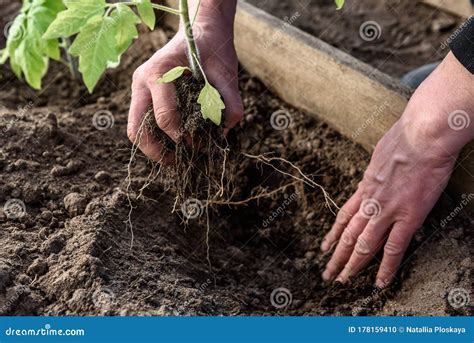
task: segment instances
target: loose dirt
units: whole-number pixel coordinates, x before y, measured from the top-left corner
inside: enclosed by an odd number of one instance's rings
[[[132,72],[154,51],[166,42],[171,34],[159,29],[152,33],[144,34],[124,59],[121,67],[108,73],[93,96],[71,79],[65,66],[53,65],[42,92],[34,92],[2,66],[0,96],[2,104],[0,119],[0,204],[10,204],[0,209],[0,315],[317,315],[396,314],[402,315],[467,314],[470,307],[453,308],[446,299],[453,289],[470,289],[472,219],[461,212],[443,228],[441,222],[460,202],[445,195],[415,238],[395,284],[380,293],[372,287],[377,267],[376,261],[348,286],[323,284],[320,274],[329,257],[320,253],[319,244],[334,220],[334,214],[327,205],[322,191],[303,184],[251,159],[242,156],[233,200],[245,199],[263,190],[268,192],[293,183],[269,198],[260,198],[243,206],[220,206],[210,214],[210,232],[202,222],[206,215],[197,205],[197,218],[184,225],[181,213],[171,213],[174,199],[168,184],[159,178],[152,181],[144,191],[140,191],[148,179],[152,166],[141,154],[132,163],[131,195],[134,242],[127,221],[129,210],[126,179],[131,147],[125,134]],[[324,187],[339,206],[356,190],[369,157],[365,152],[322,122],[286,105],[255,79],[241,71],[240,82],[246,111],[244,120],[233,134],[241,146],[233,148],[252,155],[271,154],[289,160]],[[286,163],[274,164],[283,170],[293,173]]]
[[[336,12],[333,0],[307,0],[289,1],[249,0],[249,2],[340,49],[392,76],[399,77],[411,70],[428,63],[439,61],[450,51],[447,45],[448,39],[453,31],[464,21],[460,18],[446,13],[418,1],[408,0],[380,0],[346,1],[345,6],[342,10]]]

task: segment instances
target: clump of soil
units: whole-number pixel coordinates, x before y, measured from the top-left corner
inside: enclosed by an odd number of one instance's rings
[[[88,95],[87,90],[68,79],[67,68],[55,63],[45,82],[46,88],[41,92],[33,92],[4,67],[0,83],[11,85],[1,90],[0,137],[0,203],[5,205],[0,213],[0,314],[5,315],[274,315],[429,314],[468,314],[469,307],[454,308],[447,300],[452,289],[470,289],[470,245],[472,219],[461,213],[441,229],[440,222],[457,205],[448,198],[442,200],[414,241],[395,284],[382,292],[375,291],[372,285],[378,265],[374,263],[348,286],[324,284],[320,274],[329,257],[320,253],[319,244],[335,218],[321,190],[276,171],[275,167],[293,175],[295,170],[282,160],[272,160],[272,166],[247,156],[272,156],[284,159],[300,169],[312,181],[322,185],[337,204],[342,205],[356,188],[370,157],[365,152],[322,122],[284,104],[257,80],[244,73],[239,74],[246,112],[244,120],[234,133],[241,146],[236,151],[246,153],[238,156],[235,182],[240,187],[231,198],[235,203],[220,206],[207,225],[202,225],[203,212],[198,202],[196,219],[184,226],[179,215],[171,214],[175,199],[166,181],[148,179],[154,165],[139,153],[129,166],[131,145],[125,135],[132,73],[152,52],[166,42],[168,36],[161,29],[143,36],[123,59],[122,67],[107,73],[96,94]],[[278,111],[286,114],[291,124],[276,130],[269,119]],[[105,128],[94,125],[94,115],[105,111],[114,118]],[[273,194],[237,205],[240,200],[277,189]],[[135,239],[131,249],[132,234],[127,224],[131,201],[133,208],[131,219]],[[438,251],[437,259],[431,259],[431,251]],[[127,177],[129,168],[132,176],[129,187]],[[414,294],[424,294],[427,298],[416,298]]]
[[[158,179],[161,184],[166,184],[168,191],[175,196],[172,212],[180,216],[186,225],[190,219],[196,220],[203,211],[206,215],[199,220],[209,226],[209,210],[217,210],[213,207],[214,203],[226,203],[226,197],[230,197],[234,187],[233,182],[236,172],[235,158],[239,149],[235,139],[231,149],[227,138],[223,130],[223,125],[218,126],[210,121],[204,121],[198,101],[199,94],[204,86],[204,81],[196,77],[189,75],[176,80],[177,109],[181,115],[181,121],[176,143],[157,127],[152,107],[145,115],[142,126],[139,130],[136,141],[132,150],[131,163],[133,162],[143,131],[149,131],[164,147],[163,154],[174,155],[175,162],[167,165],[160,165],[154,161],[150,161],[153,166],[148,177],[149,181],[140,190],[141,194],[153,181]],[[130,172],[128,177],[130,182],[133,176]],[[133,227],[133,222],[129,220],[130,227]],[[235,138],[235,134],[230,136]]]

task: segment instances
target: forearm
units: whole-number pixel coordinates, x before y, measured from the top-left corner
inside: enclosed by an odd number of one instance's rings
[[[431,139],[435,144],[432,149],[438,149],[455,157],[469,141],[474,140],[474,99],[473,95],[474,83],[474,77],[456,58],[453,54],[449,53],[441,64],[417,90],[410,101],[406,111],[402,117],[402,122],[413,136],[408,138],[415,143],[421,138],[422,140]]]

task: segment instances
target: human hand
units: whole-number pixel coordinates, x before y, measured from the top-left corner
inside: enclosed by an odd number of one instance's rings
[[[416,230],[421,226],[446,186],[452,172],[457,156],[464,145],[474,138],[474,129],[468,125],[474,118],[474,103],[472,97],[474,78],[450,53],[440,66],[419,88],[414,94],[401,118],[377,144],[369,165],[356,192],[341,209],[332,228],[322,241],[321,249],[326,252],[337,243],[335,250],[322,276],[325,281],[335,280],[345,283],[366,266],[385,243],[384,253],[376,279],[376,287],[384,287],[392,282],[411,239]]]
[[[236,125],[243,118],[243,107],[238,88],[238,62],[233,42],[233,21],[236,1],[206,0],[201,3],[198,15],[193,27],[196,43],[199,50],[204,70],[211,84],[218,89],[223,98],[226,108],[224,112],[224,121],[225,131]],[[176,99],[176,89],[174,84],[158,84],[157,79],[171,69],[177,66],[189,66],[185,36],[182,26],[175,36],[167,44],[136,70],[133,76],[131,103],[128,120],[127,133],[130,140],[135,143],[138,131],[148,108],[152,104],[157,125],[162,130],[173,140],[177,141],[179,137],[180,115],[177,110]],[[164,146],[149,133],[144,132],[138,143],[140,150],[151,159],[164,163],[170,163],[175,159],[171,152],[164,155]],[[194,9],[189,12],[194,15]]]

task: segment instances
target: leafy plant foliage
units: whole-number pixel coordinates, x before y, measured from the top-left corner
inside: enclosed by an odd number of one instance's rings
[[[156,21],[155,8],[181,16],[181,20],[190,25],[186,1],[185,9],[177,10],[154,4],[149,0],[132,0],[124,2],[108,3],[104,0],[24,0],[19,14],[11,24],[8,34],[7,45],[0,53],[0,63],[4,63],[9,59],[11,68],[18,78],[24,77],[27,83],[34,89],[41,90],[42,80],[48,69],[50,59],[61,61],[61,46],[68,57],[73,56],[79,59],[79,71],[88,90],[92,92],[107,68],[113,68],[119,65],[121,56],[138,36],[137,25],[143,23],[153,31]],[[206,83],[197,99],[204,119],[209,119],[217,125],[221,124],[222,111],[225,106],[218,91],[208,81],[199,61],[197,54],[192,53]],[[157,83],[170,83],[181,77],[186,70],[191,71],[189,67],[176,67],[166,73],[159,79]],[[335,0],[338,10],[344,5],[344,0]],[[195,37],[186,37],[193,42]]]
[[[79,70],[89,91],[92,92],[104,71],[109,67],[115,67],[119,64],[121,56],[138,36],[137,25],[143,22],[152,30],[156,21],[154,9],[150,0],[134,0],[124,3],[108,3],[104,0],[31,0],[24,0],[21,11],[12,24],[9,31],[6,48],[2,51],[1,60],[2,64],[9,58],[11,68],[19,78],[24,76],[28,84],[35,89],[41,89],[41,81],[48,68],[48,62],[50,58],[57,60],[61,58],[60,47],[65,48],[69,54],[79,58]],[[74,42],[70,46],[66,44],[67,40],[73,38]],[[131,7],[136,7],[138,15],[133,11]]]

